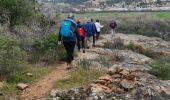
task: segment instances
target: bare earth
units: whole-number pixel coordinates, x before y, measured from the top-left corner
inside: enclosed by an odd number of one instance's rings
[[[62,64],[61,66],[58,66],[58,68],[46,76],[39,80],[33,84],[29,86],[29,88],[25,91],[22,92],[20,96],[20,100],[41,100],[42,98],[43,97],[52,89],[55,81],[60,80],[67,77],[67,76],[69,72],[66,68],[67,67],[66,64]]]

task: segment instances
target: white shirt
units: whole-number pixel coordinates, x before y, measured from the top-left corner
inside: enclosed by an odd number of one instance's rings
[[[101,31],[101,27],[102,29],[103,27],[99,22],[95,22],[95,25],[98,33],[99,32]]]

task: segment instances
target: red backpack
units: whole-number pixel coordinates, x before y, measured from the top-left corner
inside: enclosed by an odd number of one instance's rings
[[[81,27],[77,28],[77,31],[80,37],[85,37],[85,32],[83,28],[84,27]]]

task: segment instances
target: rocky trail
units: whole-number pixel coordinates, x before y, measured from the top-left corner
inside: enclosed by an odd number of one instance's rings
[[[55,70],[46,76],[34,83],[30,85],[29,84],[29,88],[22,92],[21,93],[20,99],[23,100],[40,100],[40,98],[44,97],[53,87],[55,81],[66,78],[69,72],[70,71],[66,70],[66,66],[67,68],[66,64],[63,64],[59,66],[55,69],[57,70]]]
[[[104,44],[110,41],[110,35],[102,35],[100,40],[96,42],[97,47],[90,49],[86,50],[86,53],[78,53],[78,55],[74,62],[75,67],[82,60],[86,60],[90,62],[92,67],[112,69],[112,73],[102,77],[95,81],[88,89],[83,87],[62,92],[53,89],[54,82],[66,78],[69,74],[70,71],[66,70],[66,66],[65,64],[58,66],[56,70],[52,72],[48,75],[39,80],[33,84],[29,86],[29,88],[21,93],[21,100],[41,100],[45,96],[52,90],[53,95],[52,96],[54,100],[59,100],[60,97],[68,97],[73,98],[67,100],[76,100],[75,97],[79,94],[78,100],[86,100],[85,98],[88,98],[88,100],[107,100],[108,96],[107,93],[110,95],[109,100],[118,100],[115,98],[121,98],[122,96],[128,100],[136,100],[131,97],[139,97],[145,98],[145,94],[149,98],[154,95],[154,98],[159,95],[160,98],[163,98],[162,100],[168,100],[170,91],[170,81],[163,82],[158,80],[155,80],[153,76],[146,72],[150,69],[149,64],[152,60],[152,58],[150,58],[145,55],[134,52],[130,50],[114,50],[103,48]],[[148,49],[154,52],[160,52],[161,55],[169,57],[170,47],[169,42],[164,41],[158,38],[152,38],[136,35],[116,34],[116,38],[119,37],[124,41],[124,44],[127,44],[132,41],[136,45],[140,45],[144,50]],[[115,54],[123,59],[119,61],[114,61]],[[143,92],[144,94],[138,96],[138,92]],[[90,89],[90,93],[86,92]],[[156,87],[152,88],[153,84]],[[121,69],[115,69],[119,67]],[[85,99],[81,99],[82,96]],[[164,94],[166,97],[164,98]]]
[[[150,74],[149,73],[150,68],[149,64],[154,60],[152,58],[148,57],[142,53],[134,52],[128,49],[114,50],[107,48],[104,47],[106,43],[110,42],[111,40],[109,33],[104,35],[102,35],[100,40],[96,43],[97,47],[88,50],[87,49],[85,54],[79,54],[79,59],[76,60],[78,61],[85,60],[89,61],[91,65],[89,66],[92,68],[106,68],[108,69],[108,73],[94,81],[89,87],[79,87],[67,90],[64,90],[60,91],[56,89],[52,89],[50,93],[54,100],[170,100],[170,81],[164,81],[156,79],[156,77]],[[158,55],[169,57],[170,47],[170,46],[169,42],[163,40],[158,38],[153,38],[137,35],[116,34],[115,38],[119,38],[123,40],[123,44],[126,45],[133,41],[134,45],[141,48],[141,50],[148,50],[152,51],[150,53],[154,52],[154,54],[160,54]],[[117,56],[123,58],[118,60],[113,59]]]

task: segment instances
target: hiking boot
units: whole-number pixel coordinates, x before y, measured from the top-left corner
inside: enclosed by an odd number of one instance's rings
[[[85,53],[85,50],[83,50],[83,53]]]
[[[67,64],[67,68],[65,69],[69,70],[73,68],[72,64]]]

